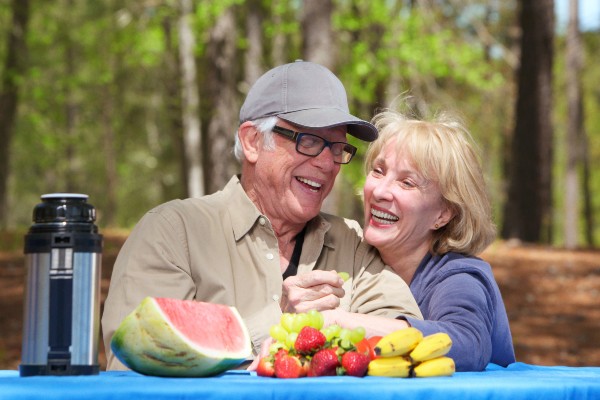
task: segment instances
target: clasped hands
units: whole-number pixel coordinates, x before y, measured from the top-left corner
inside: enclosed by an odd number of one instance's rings
[[[345,292],[342,286],[344,282],[335,271],[314,270],[307,273],[288,277],[283,283],[280,305],[282,312],[296,313],[307,312],[313,309],[319,311],[333,309],[337,308],[340,304],[340,300],[344,297]]]

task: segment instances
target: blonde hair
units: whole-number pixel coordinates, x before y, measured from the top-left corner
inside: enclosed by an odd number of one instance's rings
[[[430,121],[426,121],[406,116],[400,112],[386,110],[377,114],[372,121],[379,131],[379,138],[371,143],[367,151],[365,162],[365,170],[367,174],[371,171],[374,161],[386,145],[391,141],[396,141],[396,150],[407,152],[417,170],[425,179],[437,182],[443,199],[452,211],[454,216],[446,226],[434,231],[430,251],[434,254],[443,254],[450,251],[474,256],[483,251],[495,238],[496,228],[492,220],[491,207],[479,158],[472,144],[472,137],[460,121],[447,115],[441,115]]]

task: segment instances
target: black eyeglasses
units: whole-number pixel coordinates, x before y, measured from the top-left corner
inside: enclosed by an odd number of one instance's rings
[[[331,142],[313,134],[297,132],[277,126],[274,126],[272,131],[288,138],[296,142],[296,151],[301,154],[308,156],[315,157],[321,153],[325,147],[329,147],[332,154],[334,162],[338,164],[346,164],[350,162],[358,149],[352,145],[345,142]]]

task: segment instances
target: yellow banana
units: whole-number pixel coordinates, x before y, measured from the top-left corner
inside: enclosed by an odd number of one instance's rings
[[[438,332],[427,336],[414,348],[410,354],[411,359],[416,363],[425,361],[442,356],[446,355],[449,351],[452,345],[452,341],[448,334],[442,332]]]
[[[367,375],[385,377],[397,377],[404,378],[409,377],[411,369],[411,362],[407,357],[397,356],[398,357],[377,358],[369,362]]]
[[[423,338],[422,332],[414,327],[409,327],[391,333],[383,337],[378,343],[374,349],[375,354],[382,357],[392,357],[406,355],[414,349]]]
[[[426,377],[449,376],[453,375],[455,371],[455,364],[453,359],[449,357],[444,356],[432,359],[423,362],[417,365],[413,369],[413,377]]]

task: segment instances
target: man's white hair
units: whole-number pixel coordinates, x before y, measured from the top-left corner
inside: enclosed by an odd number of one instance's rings
[[[277,117],[266,117],[264,118],[257,119],[251,122],[256,128],[263,136],[263,148],[267,150],[273,150],[275,146],[272,129],[276,125],[277,121]],[[237,160],[240,161],[244,160],[245,158],[241,143],[239,139],[238,131],[235,132],[235,137],[234,154]]]

